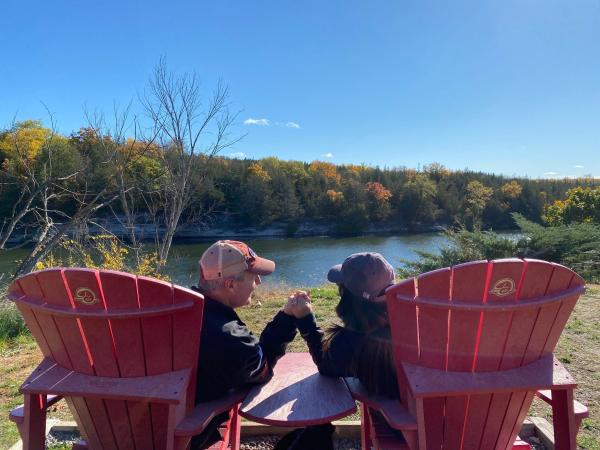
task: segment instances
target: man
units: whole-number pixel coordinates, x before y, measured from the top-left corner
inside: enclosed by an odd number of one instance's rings
[[[261,282],[261,277],[272,273],[275,268],[275,262],[258,256],[243,242],[226,240],[216,242],[205,251],[199,261],[199,287],[193,288],[204,295],[205,300],[199,357],[197,380],[196,403],[217,399],[231,389],[240,387],[247,384],[265,382],[272,376],[275,363],[285,352],[286,346],[296,335],[295,317],[287,309],[279,311],[257,339],[236,314],[235,309],[249,304],[254,290]],[[213,420],[201,434],[192,440],[192,450],[205,448],[220,439],[217,429],[219,425],[228,419],[228,414],[224,413]]]

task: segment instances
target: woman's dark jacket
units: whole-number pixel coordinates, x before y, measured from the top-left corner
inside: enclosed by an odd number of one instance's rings
[[[321,374],[338,377],[357,377],[370,393],[382,395],[393,398],[399,398],[399,394],[395,368],[393,363],[391,337],[389,327],[382,328],[374,332],[364,333],[339,326],[335,328],[327,342],[323,331],[318,326],[313,313],[296,320],[297,327],[308,346],[311,355]]]

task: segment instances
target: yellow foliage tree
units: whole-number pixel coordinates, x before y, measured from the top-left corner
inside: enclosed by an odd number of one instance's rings
[[[521,195],[523,188],[518,182],[513,180],[501,186],[501,191],[504,196],[509,199],[515,199]]]
[[[267,171],[263,168],[261,164],[257,163],[253,163],[248,167],[247,171],[248,169],[249,174],[257,178],[263,182],[267,182],[271,180],[271,178]]]
[[[312,162],[309,166],[309,172],[314,173],[318,173],[324,176],[328,182],[332,182],[336,184],[339,184],[341,180],[341,176],[337,173],[337,169],[335,165],[331,163],[317,160]]]

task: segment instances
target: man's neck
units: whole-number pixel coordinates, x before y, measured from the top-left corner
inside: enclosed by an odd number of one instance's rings
[[[205,294],[213,300],[218,302],[227,307],[231,308],[228,296],[224,295],[224,293],[218,290],[217,291],[213,291],[207,294]]]

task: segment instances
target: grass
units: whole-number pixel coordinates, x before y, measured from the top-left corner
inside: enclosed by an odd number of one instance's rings
[[[558,357],[578,381],[579,387],[576,393],[577,399],[588,406],[591,416],[583,422],[578,438],[579,448],[591,450],[600,450],[600,345],[600,285],[590,286],[586,295],[580,299],[562,335],[556,352]],[[0,339],[0,448],[9,448],[18,438],[17,430],[8,419],[8,411],[23,401],[18,392],[19,385],[24,380],[41,358],[39,350],[28,334],[19,334],[13,337]],[[266,291],[259,288],[253,304],[246,308],[239,309],[239,315],[252,331],[258,334],[282,306],[289,290]],[[319,323],[327,323],[335,318],[334,309],[338,300],[336,287],[328,287],[312,289],[313,306]],[[529,414],[551,418],[549,407],[537,400]],[[48,416],[68,419],[70,415],[64,403],[60,401]],[[287,349],[294,352],[307,351],[306,345],[299,335]],[[5,322],[0,318],[0,324],[8,323],[13,324],[18,323],[11,319]],[[52,446],[53,450],[66,448],[59,446]]]

